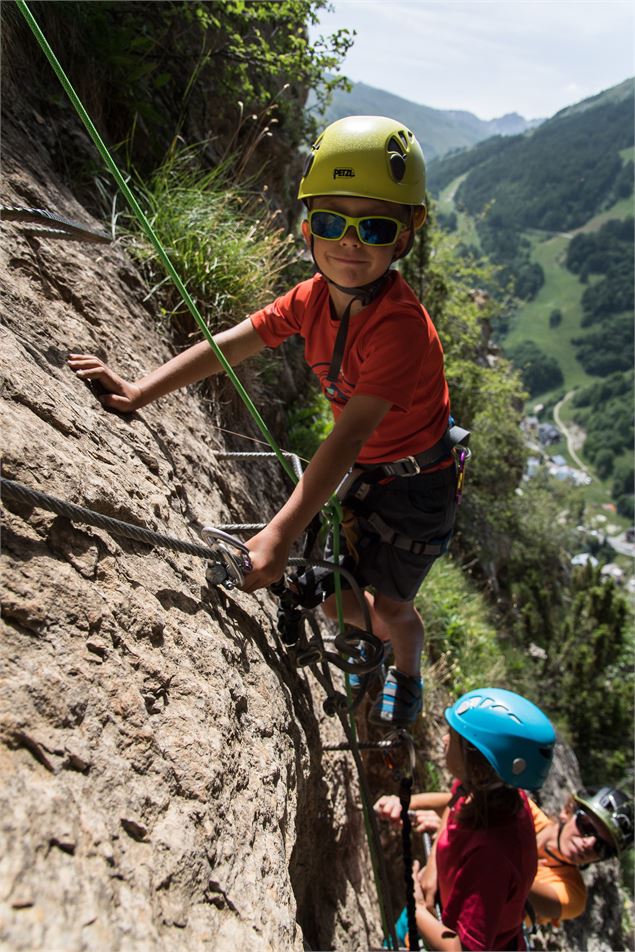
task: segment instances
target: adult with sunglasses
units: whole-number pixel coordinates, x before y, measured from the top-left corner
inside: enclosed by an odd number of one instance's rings
[[[557,818],[550,818],[534,803],[530,801],[536,831],[538,852],[538,869],[529,896],[538,923],[552,922],[556,925],[562,920],[570,920],[582,915],[586,907],[587,891],[580,870],[591,864],[612,858],[633,845],[633,799],[618,789],[604,786],[592,796],[583,791],[568,797]]]
[[[247,541],[253,569],[245,578],[244,591],[254,591],[282,577],[291,547],[353,467],[354,479],[343,501],[353,533],[344,545],[343,562],[365,590],[374,631],[384,641],[391,641],[395,662],[371,711],[371,720],[386,726],[411,724],[423,709],[420,664],[424,628],[413,599],[435,559],[448,548],[456,509],[457,471],[452,446],[468,434],[450,425],[450,404],[441,344],[431,319],[401,275],[390,266],[410,251],[416,231],[426,219],[424,156],[414,134],[401,123],[386,117],[352,116],[331,124],[311,147],[298,195],[308,208],[302,231],[318,273],[214,339],[231,366],[296,334],[304,338],[304,355],[332,406],[335,423],[288,500],[262,531]],[[126,382],[93,355],[71,354],[68,365],[84,380],[99,380],[108,393],[99,397],[104,406],[122,412],[133,411],[176,389],[218,372],[222,368],[206,340],[190,348],[135,383]],[[348,589],[343,595],[345,620],[363,630],[365,623],[361,607]],[[326,591],[325,612],[336,615],[335,598]]]

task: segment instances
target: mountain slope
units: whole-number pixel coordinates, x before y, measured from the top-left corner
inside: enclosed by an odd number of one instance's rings
[[[354,83],[350,94],[339,90],[334,95],[333,101],[326,113],[326,123],[350,115],[383,115],[398,118],[412,129],[420,142],[427,160],[444,155],[453,150],[472,147],[475,143],[497,134],[508,135],[520,133],[540,122],[536,120],[529,122],[515,112],[493,120],[482,120],[470,112],[459,110],[441,110],[419,104],[363,83]],[[307,105],[309,109],[314,101],[311,97]],[[418,90],[412,92],[418,95]]]
[[[634,84],[633,79],[565,110],[532,132],[508,139],[493,138],[461,153],[429,163],[429,186],[437,196],[438,221],[457,232],[458,240],[478,253],[484,252],[502,268],[503,281],[515,287],[517,299],[499,333],[506,352],[519,369],[531,397],[549,405],[564,391],[578,390],[578,396],[567,405],[567,412],[589,435],[582,452],[625,517],[630,510],[625,480],[616,479],[632,459],[632,431],[629,427],[630,403],[626,414],[612,414],[613,422],[624,415],[623,439],[599,442],[592,437],[584,388],[612,374],[621,379],[614,382],[622,394],[632,393],[632,381],[621,377],[633,364],[633,228]],[[612,420],[606,417],[605,432],[611,430]]]

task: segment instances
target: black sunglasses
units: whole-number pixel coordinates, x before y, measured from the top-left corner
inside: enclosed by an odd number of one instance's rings
[[[615,855],[615,851],[612,845],[600,835],[597,829],[585,811],[578,809],[575,814],[575,824],[580,834],[585,837],[595,837],[594,851],[598,855],[600,859],[606,859]]]

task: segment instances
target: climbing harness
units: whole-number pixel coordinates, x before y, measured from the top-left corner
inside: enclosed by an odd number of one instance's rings
[[[25,230],[27,234],[32,234],[38,237],[84,241],[98,243],[111,243],[111,237],[103,233],[95,231],[67,218],[43,209],[0,204],[0,220],[24,224],[35,225]]]
[[[457,425],[451,420],[443,437],[434,445],[421,453],[399,459],[393,462],[364,465],[359,467],[366,482],[375,482],[388,476],[407,477],[417,475],[442,462],[453,454],[457,447],[465,454],[462,465],[463,469],[471,454],[467,446],[471,435],[469,431]]]

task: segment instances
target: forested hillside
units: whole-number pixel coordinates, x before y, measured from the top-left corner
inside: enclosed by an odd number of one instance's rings
[[[8,506],[11,605],[3,620],[15,701],[1,708],[0,751],[11,781],[2,826],[11,855],[0,932],[30,948],[50,949],[70,935],[76,947],[147,948],[367,948],[381,942],[357,783],[346,751],[328,750],[335,732],[317,687],[282,643],[273,593],[218,589],[190,557],[141,553],[134,542],[115,543],[100,530],[82,529],[21,503]],[[202,337],[146,235],[129,213],[14,5],[3,4],[3,148],[9,161],[4,204],[54,205],[56,211],[86,218],[116,241],[94,251],[14,227],[14,249],[1,266],[8,287],[6,360],[7,474],[139,523],[195,536],[206,521],[271,519],[290,489],[280,472],[227,459],[228,450],[252,450],[261,435],[226,379],[209,380],[131,415],[104,412],[97,390],[86,388],[66,367],[69,350],[85,346],[134,379]],[[461,234],[440,227],[434,209],[401,270],[429,311],[443,344],[454,416],[473,432],[465,488],[450,554],[436,565],[416,600],[426,620],[425,716],[415,730],[418,782],[429,789],[448,783],[438,750],[445,704],[462,691],[488,683],[517,690],[538,702],[579,757],[583,783],[630,785],[632,774],[633,671],[629,605],[619,585],[591,564],[575,566],[585,502],[574,488],[547,475],[526,480],[529,451],[522,428],[526,390],[520,373],[501,352],[491,330],[510,322],[510,298],[492,261],[469,254]],[[309,87],[325,102],[341,81],[331,78],[351,38],[343,32],[314,48],[305,37],[322,2],[106,2],[30,3],[209,327],[217,333],[313,272],[302,251],[296,190],[305,148],[322,120],[304,110]],[[244,366],[240,376],[281,445],[309,457],[328,430],[323,401],[307,378],[301,346],[292,340],[277,352],[260,354]],[[605,257],[595,243],[573,246],[569,275],[595,289],[625,269],[628,232],[610,225]],[[602,425],[595,417],[608,400],[621,401],[623,374],[610,377],[610,392],[581,392],[578,403],[597,448]],[[612,916],[611,936],[623,937],[615,860],[600,870]],[[618,194],[628,142],[607,158],[604,202]],[[601,290],[588,300],[588,317],[601,331],[612,315]],[[623,140],[621,102],[596,126]],[[604,952],[610,939],[588,917],[579,927]],[[573,948],[567,930],[542,939],[555,949]],[[477,147],[493,161],[502,139]],[[375,795],[389,772],[378,767]],[[615,479],[628,482],[616,456]],[[533,139],[514,137],[512,151]]]
[[[633,189],[633,159],[623,161],[620,151],[634,146],[634,96],[632,84],[616,88],[615,97],[578,112],[564,112],[545,122],[537,129],[525,135],[488,141],[465,153],[430,164],[429,187],[435,195],[459,176],[464,176],[454,196],[455,204],[475,220],[482,250],[495,261],[505,266],[504,277],[514,280],[519,297],[532,299],[545,279],[530,261],[530,250],[524,232],[530,229],[552,232],[566,231],[580,227],[597,213],[630,196]]]
[[[486,256],[500,267],[496,282],[510,297],[496,329],[497,336],[521,374],[529,395],[551,406],[574,387],[592,388],[593,379],[629,372],[633,365],[633,81],[629,81],[561,112],[531,132],[508,139],[497,138],[430,164],[429,183],[439,202],[439,221],[456,236],[465,255]],[[627,480],[633,448],[632,427],[627,419],[632,404],[631,377],[627,374],[617,389],[622,393],[620,437],[598,457],[597,439],[590,432],[581,452],[624,515],[632,511],[632,489]],[[566,411],[585,432],[590,416],[580,408],[595,399],[581,391]],[[609,429],[608,411],[601,413]]]

